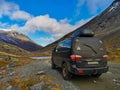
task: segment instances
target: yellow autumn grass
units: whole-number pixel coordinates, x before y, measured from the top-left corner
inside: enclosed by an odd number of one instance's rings
[[[39,76],[36,80],[36,78],[29,78],[25,80],[20,79],[22,78],[17,77],[11,81],[11,85],[14,86],[19,86],[19,90],[29,90],[32,85],[37,84],[43,81],[44,83],[45,81],[45,85],[48,86],[55,86],[50,90],[62,90],[61,87],[61,85],[59,84],[53,84],[53,80],[55,80],[53,77],[45,75],[43,75]]]
[[[109,59],[109,61],[117,62],[120,63],[120,48],[117,48],[117,49],[110,51],[108,51]]]

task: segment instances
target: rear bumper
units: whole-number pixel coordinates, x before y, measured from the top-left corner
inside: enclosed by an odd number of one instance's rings
[[[107,65],[106,67],[102,67],[94,68],[77,68],[71,67],[70,72],[77,75],[86,75],[97,74],[106,73],[108,71],[109,67]],[[80,72],[79,73],[79,71],[80,71]],[[82,71],[82,72],[81,73],[81,71]]]

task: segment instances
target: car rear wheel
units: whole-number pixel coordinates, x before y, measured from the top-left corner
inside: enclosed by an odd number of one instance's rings
[[[62,75],[65,81],[66,80],[70,80],[72,76],[72,75],[68,70],[67,64],[65,62],[62,66]]]
[[[96,73],[98,74],[92,74],[92,77],[99,78],[101,75],[101,73]]]
[[[56,69],[56,66],[53,60],[51,60],[51,67],[52,69]]]

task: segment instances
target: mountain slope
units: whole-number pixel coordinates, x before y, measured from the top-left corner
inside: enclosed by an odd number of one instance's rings
[[[71,32],[60,39],[51,44],[50,44],[47,46],[41,49],[40,52],[43,52],[47,54],[51,53],[51,51],[57,44],[59,42],[62,40],[63,40],[69,37],[74,31],[79,30],[86,28],[93,30],[95,33],[97,35],[95,36],[100,38],[106,43],[104,44],[108,44],[109,42],[111,48],[112,47],[120,47],[120,0],[115,0],[110,6],[99,15],[94,18],[90,21],[84,25],[78,28],[72,32]]]
[[[16,55],[25,56],[30,54],[31,53],[18,47],[14,45],[9,44],[4,42],[0,42],[0,57],[2,54],[3,56],[5,52],[6,53]]]
[[[19,47],[25,50],[30,51],[35,51],[39,50],[42,46],[38,45],[35,43],[33,41],[23,34],[16,31],[4,31],[0,30],[0,41],[3,42],[18,46]]]

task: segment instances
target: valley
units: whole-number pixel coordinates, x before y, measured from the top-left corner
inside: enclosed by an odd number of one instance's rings
[[[120,0],[115,0],[113,3],[100,14],[95,17],[91,20],[82,26],[67,34],[61,38],[50,44],[44,47],[42,45],[38,45],[27,36],[22,33],[13,30],[9,31],[6,31],[0,30],[0,90],[119,90],[120,88],[120,36]],[[71,81],[64,81],[61,75],[61,69],[59,69],[55,70],[51,69],[51,62],[52,50],[56,47],[58,43],[70,37],[76,30],[81,30],[86,28],[90,29],[95,32],[95,37],[97,37],[101,39],[104,43],[106,47],[107,51],[107,53],[109,56],[108,62],[109,70],[108,72],[103,74],[100,78],[95,78],[88,76],[74,76]],[[30,58],[33,57],[35,58]]]

